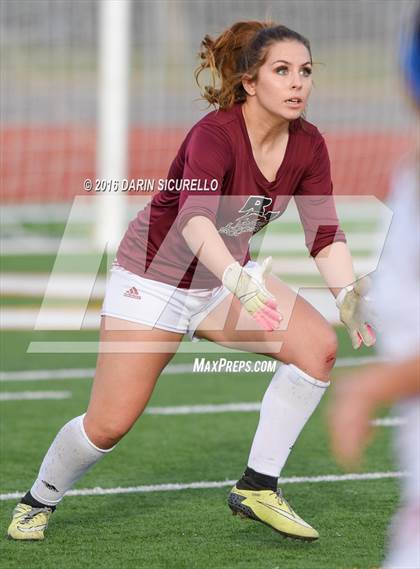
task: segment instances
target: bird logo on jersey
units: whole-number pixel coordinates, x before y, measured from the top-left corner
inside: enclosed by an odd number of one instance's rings
[[[246,202],[241,209],[238,210],[238,213],[243,214],[235,219],[235,220],[220,228],[219,233],[227,235],[231,237],[237,236],[243,233],[256,233],[271,221],[279,217],[284,211],[271,211],[268,209],[271,205],[273,201],[271,198],[260,196],[249,196]]]

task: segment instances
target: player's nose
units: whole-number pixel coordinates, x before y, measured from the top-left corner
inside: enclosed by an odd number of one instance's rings
[[[301,76],[299,71],[295,71],[290,74],[291,85],[289,86],[293,89],[297,90],[301,89],[303,85],[302,76]]]

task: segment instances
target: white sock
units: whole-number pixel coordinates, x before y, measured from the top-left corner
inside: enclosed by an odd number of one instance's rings
[[[269,385],[262,401],[259,422],[250,453],[248,466],[257,472],[274,477],[278,477],[300,433],[319,403],[329,383],[316,380],[292,364],[280,366]]]
[[[38,476],[30,491],[33,497],[38,501],[47,505],[56,505],[63,497],[66,492],[95,464],[107,453],[116,447],[104,450],[97,448],[89,439],[83,427],[83,415],[73,419],[62,427],[47,452],[41,465]]]

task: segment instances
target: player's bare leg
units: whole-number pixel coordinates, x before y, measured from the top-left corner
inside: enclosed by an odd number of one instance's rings
[[[267,389],[262,402],[259,423],[252,446],[246,470],[229,495],[229,505],[233,512],[262,522],[284,535],[298,539],[313,540],[318,538],[318,532],[300,518],[277,490],[277,480],[295,442],[301,431],[320,401],[329,383],[329,373],[335,361],[337,343],[334,331],[325,319],[307,302],[278,279],[273,276],[267,280],[267,288],[276,297],[283,319],[278,330],[271,332],[262,331],[236,298],[229,297],[212,312],[200,325],[197,335],[229,347],[268,355],[286,364],[279,367]]]
[[[146,406],[160,373],[173,356],[182,338],[182,334],[147,328],[111,317],[104,317],[101,324],[100,349],[90,401],[87,413],[71,420],[60,430],[45,456],[35,483],[16,508],[8,532],[10,538],[22,540],[42,540],[52,512],[67,491],[119,441],[131,428]]]
[[[100,448],[108,449],[115,445],[132,427],[147,405],[159,375],[174,355],[182,338],[182,334],[144,327],[137,324],[110,317],[104,317],[101,327],[101,345],[89,404],[84,420],[84,428],[91,441]],[[119,349],[128,351],[122,354]]]
[[[267,288],[276,298],[282,318],[279,329],[272,332],[264,331],[245,310],[237,298],[230,296],[204,319],[197,330],[196,335],[227,347],[267,355],[286,364],[292,364],[321,381],[329,381],[329,374],[335,362],[337,340],[333,328],[317,310],[278,278],[271,276],[266,281]]]

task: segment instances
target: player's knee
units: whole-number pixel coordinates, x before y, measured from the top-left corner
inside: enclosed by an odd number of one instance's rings
[[[322,345],[323,362],[325,367],[327,371],[331,371],[335,363],[337,355],[338,345],[338,341],[337,336],[334,330],[331,326],[328,326],[325,331],[321,339]]]
[[[311,365],[313,368],[313,373],[310,374],[314,376],[322,379],[329,378],[329,374],[335,364],[338,346],[337,336],[334,330],[331,326],[325,326],[314,344],[314,348],[313,355],[315,356],[312,360]]]
[[[313,377],[322,381],[328,381],[330,373],[335,363],[338,346],[337,337],[334,330],[331,326],[327,325],[319,330],[316,336],[309,342],[305,342],[305,348],[300,345],[293,351],[290,360],[286,363],[291,363],[295,365],[300,369]],[[309,350],[306,346],[309,345]]]
[[[100,449],[109,449],[118,443],[130,429],[132,425],[127,425],[125,422],[108,420],[103,422],[93,422],[85,421],[85,427],[86,433],[92,443]]]

